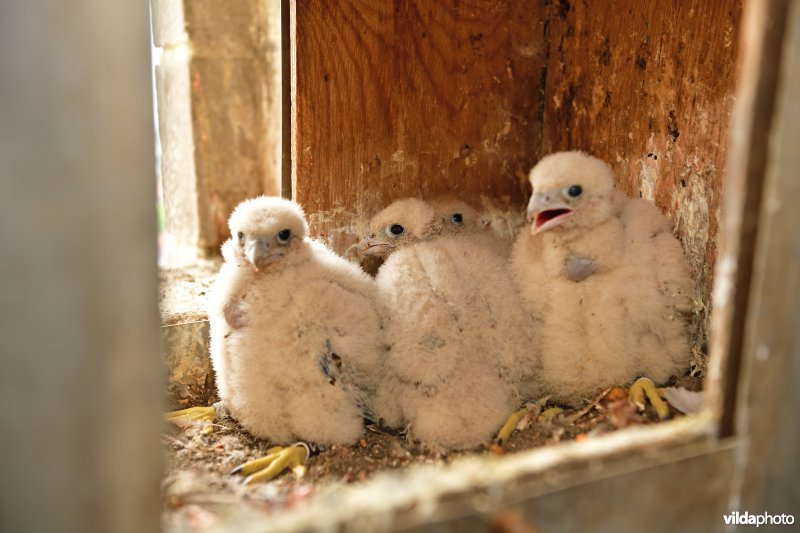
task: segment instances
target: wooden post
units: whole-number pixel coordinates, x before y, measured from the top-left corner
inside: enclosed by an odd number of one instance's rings
[[[278,1],[242,0],[231,2],[217,2],[210,0],[152,0],[154,43],[161,51],[156,73],[165,211],[168,232],[175,236],[179,250],[190,257],[198,251],[203,255],[216,254],[221,243],[228,237],[227,218],[234,207],[242,200],[262,194],[279,195],[281,191],[281,135],[280,10]]]
[[[767,163],[768,135],[772,128],[777,85],[779,77],[787,4],[786,0],[772,0],[765,2],[749,2],[742,26],[741,78],[732,128],[730,158],[720,239],[721,254],[716,271],[717,281],[713,297],[714,312],[710,342],[709,390],[712,403],[721,416],[720,436],[729,436],[735,433],[736,410],[741,404],[738,394],[745,322],[751,309],[750,302],[756,235],[761,219],[760,215],[765,167]]]
[[[0,406],[0,531],[144,532],[159,530],[160,431],[161,391],[158,343],[154,153],[147,4],[139,2],[80,1],[67,3],[52,1],[3,3],[0,27],[0,149],[0,318]]]
[[[752,2],[751,9],[763,24],[760,31],[774,33],[780,17],[785,29],[779,42],[778,69],[773,88],[774,104],[770,130],[761,132],[758,141],[764,150],[763,191],[757,224],[752,283],[741,351],[741,377],[739,383],[735,430],[743,437],[739,463],[742,467],[732,502],[733,510],[775,514],[790,513],[800,520],[800,462],[797,451],[800,434],[798,415],[800,408],[800,297],[800,232],[797,209],[800,204],[800,152],[796,146],[800,131],[800,0],[763,2],[772,5],[767,9],[758,2]],[[763,19],[765,12],[776,16]]]

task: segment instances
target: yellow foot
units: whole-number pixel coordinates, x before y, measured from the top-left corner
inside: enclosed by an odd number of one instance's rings
[[[527,406],[511,414],[498,433],[494,441],[498,445],[503,446],[513,432],[519,422],[526,413],[528,413],[528,409]]]
[[[209,433],[213,430],[212,424],[216,417],[216,409],[213,405],[208,407],[195,407],[169,412],[165,416],[166,420],[175,424],[182,428],[188,427],[197,423],[201,423],[205,424],[204,432]]]
[[[563,409],[559,407],[550,407],[542,412],[537,418],[537,422],[548,422],[552,421],[554,417],[563,413]]]
[[[645,396],[654,408],[660,420],[664,420],[669,415],[669,407],[662,398],[659,390],[651,380],[647,378],[639,378],[631,387],[629,393],[629,400],[635,404],[640,411],[645,410]]]
[[[305,474],[305,463],[310,454],[308,446],[303,443],[298,443],[289,447],[274,447],[268,450],[265,457],[246,462],[232,470],[231,474],[238,474],[247,475],[243,484],[249,484],[260,481],[269,481],[287,469],[291,469],[298,478]]]
[[[531,420],[534,418],[540,422],[553,420],[554,416],[563,412],[562,408],[554,407],[548,408],[539,414],[541,407],[545,405],[549,400],[549,395],[532,404],[526,404],[526,406],[511,414],[497,434],[494,440],[495,445],[503,446],[520,423],[524,417],[529,416]]]

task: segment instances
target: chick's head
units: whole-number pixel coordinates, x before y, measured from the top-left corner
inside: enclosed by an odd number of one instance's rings
[[[531,223],[530,233],[553,231],[587,230],[601,224],[615,213],[613,170],[602,161],[582,152],[572,151],[555,153],[545,157],[532,169],[530,176],[533,192],[527,210],[528,218]]]
[[[309,232],[309,227],[301,207],[294,202],[278,197],[262,196],[241,202],[230,216],[229,227],[232,235],[228,245],[228,253],[242,259],[251,265],[257,271],[267,268],[270,264],[280,261],[294,250]]]
[[[488,220],[482,218],[478,211],[463,201],[453,198],[442,197],[430,200],[430,204],[434,209],[436,217],[439,222],[442,226],[444,234],[452,234],[471,233],[483,230],[488,226]]]
[[[434,209],[426,202],[413,198],[405,198],[394,202],[373,217],[369,225],[369,234],[361,241],[360,246],[363,255],[387,256],[398,247],[432,239],[442,233],[442,224],[436,217]]]

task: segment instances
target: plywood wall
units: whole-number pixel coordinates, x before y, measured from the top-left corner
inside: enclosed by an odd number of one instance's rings
[[[548,7],[545,40],[547,44],[542,154],[565,149],[585,149],[610,163],[617,172],[620,187],[630,196],[641,196],[656,204],[669,216],[691,262],[699,301],[709,303],[720,216],[720,197],[724,178],[729,125],[735,90],[738,31],[741,14],[741,1],[713,2],[685,0],[593,3],[563,0]]]
[[[458,0],[445,2],[348,0],[344,1],[298,0],[293,7],[295,57],[293,155],[294,196],[311,212],[312,229],[343,252],[357,237],[369,216],[399,196],[450,193],[480,205],[482,196],[520,211],[528,197],[527,172],[541,156],[557,150],[582,149],[601,157],[615,167],[621,188],[631,196],[641,196],[656,204],[669,216],[692,262],[699,301],[708,302],[717,247],[721,185],[724,178],[728,128],[734,95],[741,1],[722,2],[645,0],[637,2]]]
[[[340,252],[358,238],[366,220],[392,200],[409,195],[453,194],[479,205],[481,196],[520,206],[527,200],[526,174],[536,159],[541,138],[541,88],[544,54],[544,6],[539,2],[519,2],[512,0],[457,0],[448,2],[347,0],[336,1],[300,0],[294,4],[295,85],[294,90],[294,196],[311,214],[312,229],[335,245]]]

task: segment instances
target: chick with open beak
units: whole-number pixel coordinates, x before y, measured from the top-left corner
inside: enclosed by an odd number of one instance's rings
[[[510,269],[527,310],[538,319],[537,339],[542,365],[540,375],[544,391],[555,401],[576,405],[599,389],[627,384],[644,375],[659,383],[686,370],[690,356],[686,317],[691,308],[692,282],[681,245],[673,235],[669,222],[655,206],[640,198],[629,199],[615,187],[613,170],[602,161],[585,153],[574,151],[556,153],[544,157],[532,170],[530,176],[533,192],[528,207],[529,230],[519,233],[512,253]]]
[[[527,215],[532,235],[558,229],[561,234],[568,233],[571,229],[587,230],[602,224],[612,217],[624,199],[620,192],[615,189],[611,169],[600,160],[586,156],[581,157],[579,165],[572,154],[579,154],[575,152],[563,158],[547,158],[534,168],[530,176],[533,192],[527,208]]]
[[[528,205],[528,219],[533,225],[531,229],[535,233],[552,229],[560,225],[576,211],[573,207],[584,191],[581,185],[575,184],[557,191],[534,192]]]

